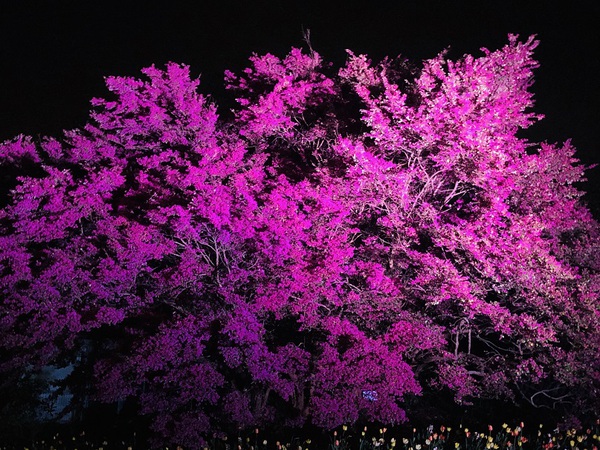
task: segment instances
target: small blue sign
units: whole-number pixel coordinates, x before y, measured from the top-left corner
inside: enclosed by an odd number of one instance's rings
[[[371,390],[363,390],[362,393],[363,398],[367,400],[372,402],[377,401],[378,397],[377,391]]]

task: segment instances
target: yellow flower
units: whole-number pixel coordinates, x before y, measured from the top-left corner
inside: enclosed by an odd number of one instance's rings
[[[579,436],[578,435],[577,440],[579,443],[583,442],[583,436]]]
[[[457,442],[456,441],[455,446],[456,449],[460,448],[460,444]]]
[[[493,448],[496,450],[499,449],[499,445],[498,444],[494,444]]]
[[[492,443],[493,441],[493,437],[491,436],[488,437],[488,442]]]
[[[488,449],[488,450],[492,448],[492,445],[488,443],[489,444],[486,444],[485,448]]]
[[[450,427],[448,427],[447,430],[449,432],[453,429]]]
[[[509,426],[505,423],[503,423],[502,426],[502,428],[506,428]]]
[[[506,431],[507,433],[511,433],[512,430],[509,426],[507,429],[506,427]]]
[[[343,425],[342,429],[344,430],[342,431],[347,431],[348,427],[347,425]]]
[[[465,433],[468,433],[469,431],[468,427],[467,429],[466,427],[464,430]]]
[[[575,444],[575,441],[574,440],[570,440],[570,445],[572,448]]]

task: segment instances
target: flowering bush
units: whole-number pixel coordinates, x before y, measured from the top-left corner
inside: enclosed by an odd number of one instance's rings
[[[316,54],[294,49],[284,58],[254,55],[242,74],[226,73],[226,83],[240,103],[230,119],[220,117],[183,64],[143,69],[144,79],[108,77],[112,99],[93,99],[89,124],[58,139],[20,136],[0,145],[0,163],[11,182],[0,212],[0,347],[3,355],[0,366],[6,377],[59,361],[77,366],[73,376],[93,370],[96,398],[109,402],[133,398],[158,435],[189,446],[199,445],[211,429],[280,422],[293,427],[306,422],[329,429],[364,418],[393,424],[407,420],[404,401],[427,391],[451,392],[457,403],[468,404],[477,398],[501,398],[554,408],[567,405],[582,413],[598,407],[600,377],[599,228],[573,184],[584,179],[572,145],[532,144],[516,135],[541,117],[530,112],[534,39],[521,42],[512,35],[504,48],[450,62],[442,54],[417,68],[397,58],[374,65],[365,56],[349,53],[347,64],[335,74]]]

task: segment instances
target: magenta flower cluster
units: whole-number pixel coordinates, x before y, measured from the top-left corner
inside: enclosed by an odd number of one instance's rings
[[[511,35],[505,48],[451,61],[442,54],[418,67],[398,58],[376,64],[349,51],[346,65],[336,72],[315,53],[294,49],[284,58],[254,55],[242,74],[226,73],[226,84],[240,104],[229,116],[220,117],[213,102],[201,94],[186,65],[144,68],[145,78],[107,77],[111,99],[94,99],[89,124],[58,139],[21,137],[0,144],[0,164],[12,182],[0,211],[0,344],[3,373],[31,370],[77,353],[84,339],[94,349],[93,374],[97,397],[108,402],[134,397],[158,434],[186,445],[198,445],[205,433],[222,426],[246,427],[277,421],[299,426],[307,420],[328,429],[363,418],[389,423],[406,421],[405,399],[428,391],[451,392],[456,402],[466,404],[477,398],[503,398],[551,406],[568,401],[580,411],[598,406],[600,382],[599,228],[574,186],[585,174],[570,144],[529,143],[517,134],[541,118],[532,112],[533,37],[524,42]]]

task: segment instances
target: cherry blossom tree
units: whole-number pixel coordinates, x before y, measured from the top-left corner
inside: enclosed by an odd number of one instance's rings
[[[221,118],[214,103],[201,94],[186,65],[144,68],[145,78],[107,77],[111,99],[94,99],[88,124],[57,139],[19,136],[0,145],[0,160],[7,188],[2,194],[0,241],[0,368],[7,377],[59,362],[73,361],[76,368],[92,367],[95,397],[105,402],[132,399],[162,438],[194,447],[212,429],[282,422],[295,427],[306,422],[330,428],[362,418],[397,424],[407,419],[405,402],[426,392],[450,393],[459,405],[490,397],[582,412],[598,408],[600,383],[599,228],[574,185],[584,180],[584,170],[570,144],[531,143],[517,135],[542,117],[531,112],[534,38],[523,42],[511,35],[505,48],[451,61],[443,53],[417,67],[398,57],[376,64],[349,51],[346,65],[337,72],[316,53],[294,49],[284,58],[254,55],[242,74],[226,73],[226,86],[235,94],[239,107]]]

